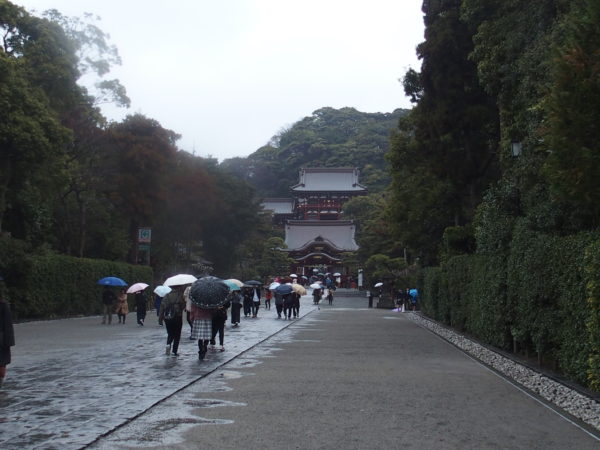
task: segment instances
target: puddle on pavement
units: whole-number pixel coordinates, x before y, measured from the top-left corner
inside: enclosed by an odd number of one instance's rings
[[[235,402],[218,399],[199,399],[197,400],[187,400],[184,402],[185,404],[195,408],[211,408],[227,406],[247,406],[245,403]]]
[[[234,379],[238,379],[242,377],[244,375],[239,372],[235,371],[221,371],[217,373],[216,372],[215,376],[220,379],[230,379],[228,380]]]

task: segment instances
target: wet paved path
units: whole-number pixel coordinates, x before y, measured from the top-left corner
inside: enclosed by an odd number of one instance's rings
[[[333,308],[325,305],[249,351],[147,411],[135,420],[93,444],[93,449],[174,449],[207,448],[231,449],[599,449],[600,441],[584,429],[552,410],[446,342],[406,318],[403,314],[390,311],[364,308],[365,299],[337,299]]]
[[[294,322],[277,319],[274,305],[269,312],[261,308],[258,319],[243,318],[239,328],[231,328],[227,322],[225,338],[225,352],[209,353],[203,362],[198,361],[196,341],[189,341],[189,326],[184,323],[178,358],[164,355],[166,340],[166,330],[158,326],[154,310],[148,313],[144,328],[136,324],[134,312],[129,315],[125,324],[119,324],[115,315],[111,325],[101,325],[98,317],[26,323],[14,325],[17,344],[13,349],[13,363],[8,366],[8,375],[0,394],[0,449],[31,448],[56,449],[80,448],[146,410],[154,404],[209,373]],[[306,296],[302,298],[301,317],[314,309],[310,296]]]
[[[474,449],[500,448],[545,449],[599,449],[600,442],[588,432],[564,418],[436,336],[396,312],[366,308],[366,298],[342,298],[338,294],[333,307],[322,305],[318,311],[312,306],[310,297],[304,297],[300,321],[277,320],[275,312],[261,310],[259,319],[243,319],[240,329],[226,328],[225,353],[209,353],[204,363],[197,360],[196,343],[186,339],[189,328],[184,327],[180,358],[164,356],[165,330],[156,325],[155,316],[148,314],[146,327],[137,327],[131,314],[126,325],[101,326],[97,317],[16,325],[17,343],[5,390],[0,391],[0,448],[70,449],[86,446],[97,449],[167,448],[270,449],[288,448],[383,449],[397,448]]]

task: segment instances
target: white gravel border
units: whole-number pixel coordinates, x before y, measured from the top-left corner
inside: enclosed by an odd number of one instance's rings
[[[463,336],[428,319],[417,313],[407,312],[405,316],[419,325],[431,331],[502,374],[589,425],[600,431],[600,403],[566,386],[478,344]]]

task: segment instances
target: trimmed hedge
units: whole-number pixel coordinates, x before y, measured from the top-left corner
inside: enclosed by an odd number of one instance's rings
[[[480,254],[451,257],[439,267],[424,269],[422,308],[426,314],[457,329],[468,333],[486,343],[506,350],[515,349],[526,354],[537,355],[540,362],[552,365],[572,380],[600,391],[600,235],[585,233],[564,237],[550,235],[529,230],[523,221],[514,227],[509,253],[505,254]]]
[[[135,282],[144,282],[152,286],[153,276],[152,268],[147,266],[132,265],[120,262],[79,258],[61,255],[27,255],[18,240],[0,239],[1,272],[8,287],[8,296],[16,320],[34,319],[99,314],[102,310],[101,298],[103,287],[96,284],[99,279],[108,276],[116,276],[131,284]],[[9,261],[4,255],[12,255]]]

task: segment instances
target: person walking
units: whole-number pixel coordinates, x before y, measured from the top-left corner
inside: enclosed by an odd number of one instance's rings
[[[154,305],[156,312],[157,317],[159,317],[160,307],[163,297],[155,293],[154,298]]]
[[[368,299],[368,307],[371,308],[373,307],[373,293],[369,290],[367,290],[366,295],[366,296]]]
[[[126,290],[122,288],[117,297],[117,303],[115,311],[118,317],[119,323],[125,324],[126,317],[129,312],[129,308],[128,306]]]
[[[328,304],[331,305],[332,305],[333,301],[333,290],[331,287],[327,289],[327,296]]]
[[[253,294],[253,289],[250,287],[245,287],[243,293],[243,302],[244,316],[246,317],[252,314]]]
[[[11,363],[11,347],[15,345],[14,328],[13,329],[12,317],[9,304],[5,299],[1,291],[0,292],[0,388],[2,387],[7,371],[6,366]]]
[[[105,286],[102,296],[103,306],[103,315],[102,324],[107,324],[105,323],[111,324],[112,318],[112,314],[113,304],[115,303],[116,297],[112,290],[109,286]]]
[[[191,285],[186,285],[184,292],[184,297],[186,305],[185,307],[186,315],[186,320],[190,328],[190,340],[193,340],[192,334],[193,330],[193,323],[191,319],[191,299],[190,295]]]
[[[265,296],[265,308],[266,310],[270,310],[271,303],[272,293],[269,289],[266,289]]]
[[[253,318],[257,318],[258,310],[259,310],[261,294],[260,293],[260,287],[255,287],[257,288],[252,289],[253,293],[252,298],[252,316]]]
[[[274,293],[275,299],[275,304],[278,317],[279,318],[281,318],[282,312],[283,312],[284,300],[281,294],[277,292]]]
[[[225,351],[224,344],[224,333],[225,323],[227,319],[227,310],[231,304],[229,300],[224,303],[224,304],[213,311],[212,322],[212,326],[211,339],[210,343],[213,348],[217,344],[215,339],[217,334],[219,335],[219,343],[221,352]]]
[[[208,345],[212,337],[212,322],[213,310],[200,308],[193,303],[191,305],[190,316],[193,323],[192,334],[192,339],[198,339],[199,361],[204,359],[208,349]]]
[[[300,301],[301,294],[294,292],[292,294],[292,302],[293,314],[294,318],[295,318],[299,317]]]
[[[159,325],[164,322],[167,332],[166,355],[170,355],[177,356],[183,322],[183,315],[186,305],[184,294],[185,286],[173,286],[171,292],[165,296],[161,303],[159,314]]]
[[[314,289],[313,292],[313,303],[314,305],[318,305],[321,298],[321,290],[319,289]]]
[[[293,311],[293,305],[292,294],[294,293],[283,294],[283,306],[284,318],[287,320],[291,320],[292,315]]]
[[[238,327],[240,320],[240,312],[242,305],[242,300],[241,296],[238,291],[233,291],[228,295],[230,296],[231,312],[231,323],[233,327]]]
[[[138,325],[143,326],[145,320],[147,308],[147,301],[145,292],[142,290],[134,293],[134,299],[137,316],[137,321]]]

